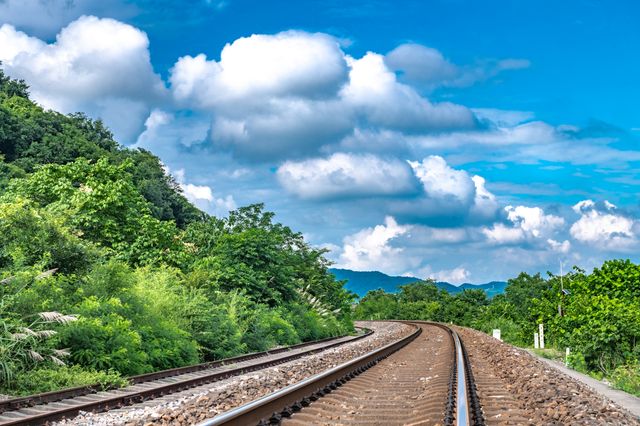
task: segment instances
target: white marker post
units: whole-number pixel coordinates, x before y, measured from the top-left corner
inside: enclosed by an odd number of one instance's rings
[[[493,337],[498,340],[502,341],[501,337],[501,333],[500,329],[493,329]]]
[[[538,333],[534,333],[534,348],[537,349],[539,348],[539,335]]]
[[[545,345],[544,336],[544,331],[543,324],[539,324],[539,340],[540,348],[543,349],[544,349]]]
[[[568,358],[570,354],[570,348],[568,347],[566,348],[565,357],[565,366],[569,367],[568,366]]]

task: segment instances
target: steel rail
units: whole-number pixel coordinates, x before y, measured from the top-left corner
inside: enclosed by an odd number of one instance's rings
[[[412,321],[409,323],[418,323],[434,325],[447,331],[451,337],[454,343],[454,360],[451,371],[449,387],[449,392],[445,414],[444,424],[449,426],[454,424],[454,417],[456,426],[485,426],[485,421],[477,392],[475,382],[467,352],[462,341],[457,332],[447,325],[435,322],[423,321]],[[455,409],[455,417],[453,413]]]
[[[214,417],[198,424],[197,426],[236,426],[257,425],[262,426],[279,424],[283,417],[289,417],[309,404],[340,386],[414,340],[421,333],[422,329],[416,326],[416,331],[402,339],[323,372]],[[485,423],[467,353],[459,336],[453,329],[444,324],[425,321],[398,321],[409,325],[423,324],[436,326],[445,330],[450,336],[454,344],[453,357],[444,423],[448,425],[465,426],[481,426]]]
[[[283,417],[288,417],[328,393],[375,365],[380,361],[408,344],[421,334],[422,330],[419,326],[414,332],[396,341],[335,367],[315,375],[256,400],[231,410],[198,424],[198,426],[237,426],[279,424]]]
[[[342,339],[346,336],[318,340],[258,353],[254,353],[207,363],[184,367],[136,376],[131,378],[134,384],[148,383],[170,377],[178,377],[184,374],[227,366],[241,362],[287,352],[304,347],[324,343],[329,343],[324,346],[241,367],[218,371],[213,371],[208,374],[167,384],[159,384],[155,387],[127,393],[125,389],[113,389],[122,393],[117,395],[99,399],[80,404],[65,404],[65,400],[98,392],[97,386],[82,387],[69,389],[10,400],[3,401],[3,407],[11,407],[0,414],[6,415],[23,408],[37,408],[41,405],[44,409],[48,403],[59,402],[63,406],[56,410],[49,411],[9,421],[0,421],[0,426],[33,425],[40,425],[46,422],[77,414],[80,411],[104,411],[114,408],[118,408],[190,388],[280,364],[308,355],[320,352],[344,344],[359,340],[372,334],[373,330],[365,329],[365,333],[355,336],[351,339],[330,343],[330,341]]]

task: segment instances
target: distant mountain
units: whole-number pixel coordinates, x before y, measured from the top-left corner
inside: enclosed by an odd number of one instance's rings
[[[421,278],[401,276],[390,276],[377,271],[354,271],[346,269],[341,269],[333,268],[329,271],[339,280],[346,280],[346,288],[362,297],[369,291],[381,288],[387,292],[394,293],[398,291],[398,286],[420,281]],[[436,282],[437,286],[445,290],[451,294],[455,294],[467,289],[483,289],[490,298],[498,294],[502,294],[506,286],[506,282],[498,281],[495,281],[484,284],[475,284],[465,283],[458,286],[445,282]]]

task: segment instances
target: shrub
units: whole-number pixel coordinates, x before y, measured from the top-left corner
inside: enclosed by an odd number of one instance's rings
[[[620,389],[624,391],[640,397],[640,363],[635,363],[629,365],[621,366],[615,369],[611,376],[611,380],[615,388]]]
[[[11,387],[1,391],[14,395],[20,396],[53,391],[66,388],[93,385],[97,384],[100,390],[111,389],[126,386],[129,382],[113,370],[105,371],[98,371],[77,366],[52,368],[40,368],[17,375]]]

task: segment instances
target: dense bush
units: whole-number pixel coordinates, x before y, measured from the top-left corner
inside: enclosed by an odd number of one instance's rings
[[[111,371],[104,371],[88,370],[76,365],[71,367],[62,366],[54,368],[38,368],[27,371],[17,376],[10,389],[2,389],[2,392],[10,392],[14,395],[22,396],[37,393],[42,393],[60,389],[93,385],[98,385],[97,389],[102,390],[117,388],[127,385],[128,381],[115,372]]]
[[[104,125],[81,114],[65,115],[42,109],[29,99],[27,85],[4,76],[0,69],[0,323],[0,389],[9,394],[27,393],[96,381],[121,385],[119,377],[195,363],[352,331],[351,312],[352,295],[329,273],[324,251],[309,247],[302,235],[273,220],[274,216],[260,204],[240,208],[225,219],[208,216],[187,202],[175,180],[166,173],[159,159],[148,151],[121,148]],[[53,314],[65,319],[64,324],[49,320]]]

